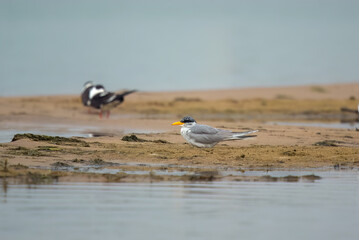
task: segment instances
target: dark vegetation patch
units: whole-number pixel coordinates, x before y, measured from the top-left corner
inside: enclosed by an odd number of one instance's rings
[[[30,167],[21,164],[19,163],[15,165],[11,165],[8,167],[13,168],[16,170],[27,169]]]
[[[258,179],[259,181],[274,182],[280,181],[285,182],[298,182],[300,178],[301,177],[289,175],[288,176],[280,177],[275,177],[267,175],[266,176],[262,176],[262,177]]]
[[[158,140],[154,140],[151,142],[157,143],[161,143],[166,144],[171,143],[165,140],[159,139]]]
[[[220,176],[218,171],[203,171],[201,172],[196,172],[195,174],[191,175],[186,175],[182,177],[184,179],[182,180],[193,181],[213,181]]]
[[[280,177],[276,177],[268,175],[257,177],[253,178],[252,181],[267,182],[297,182],[301,180],[304,181],[313,182],[317,180],[319,180],[322,178],[319,176],[317,176],[313,174],[311,175],[295,176],[291,175]],[[244,181],[249,180],[245,178],[243,179],[237,179],[237,181]]]
[[[58,145],[67,145],[74,146],[89,147],[89,144],[86,142],[85,141],[74,138],[69,138],[56,136],[38,135],[29,133],[26,133],[22,134],[17,134],[13,137],[12,141],[16,141],[22,139],[29,139],[33,141],[39,141],[46,142]]]
[[[297,152],[296,154],[296,149],[295,149],[291,151],[286,151],[282,153],[283,155],[288,156],[296,156]]]
[[[7,151],[9,155],[10,154],[16,155],[31,156],[36,157],[45,156],[49,156],[49,155],[38,149],[30,149],[23,147],[19,146],[17,147],[11,148]]]
[[[77,163],[83,163],[87,161],[83,159],[79,159],[75,158],[77,159],[73,159],[72,162]]]
[[[174,99],[174,102],[200,102],[203,101],[199,98],[190,98],[182,97],[178,97]]]
[[[124,136],[122,139],[122,141],[135,142],[147,142],[147,140],[139,138],[135,135],[134,134],[130,134],[132,135]]]
[[[327,92],[326,89],[320,86],[312,86],[311,89],[311,91],[319,93],[326,93]]]
[[[72,167],[72,166],[66,163],[62,162],[56,162],[50,165],[53,167],[58,168],[63,168]]]
[[[322,141],[314,143],[314,146],[332,146],[334,147],[339,146],[337,145],[344,142],[333,140],[325,140],[323,141]]]
[[[54,146],[38,146],[38,150],[50,152],[53,151],[61,151],[62,149],[58,147]]]
[[[321,178],[322,177],[312,174],[311,175],[307,175],[301,176],[301,179],[311,181],[320,180]]]
[[[136,135],[132,134],[130,135],[124,136],[122,139],[122,141],[133,142],[148,142],[161,143],[165,144],[169,143],[168,141],[160,139],[156,140],[147,140],[140,138],[139,139]]]
[[[114,165],[114,163],[108,162],[105,161],[99,158],[94,158],[96,159],[89,160],[88,163],[89,165],[104,166],[109,166]]]

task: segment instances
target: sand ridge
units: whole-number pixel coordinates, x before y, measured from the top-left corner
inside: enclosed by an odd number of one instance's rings
[[[202,171],[218,172],[228,169],[239,171],[285,169],[359,169],[359,131],[335,128],[303,127],[269,124],[267,120],[308,121],[314,119],[322,121],[357,121],[357,114],[340,112],[341,107],[356,109],[359,84],[337,85],[235,90],[202,91],[198,92],[138,93],[128,96],[123,104],[113,111],[112,116],[108,119],[99,119],[96,111],[90,112],[80,104],[79,96],[45,96],[0,98],[0,114],[1,130],[12,128],[30,131],[41,126],[54,127],[59,125],[66,130],[77,126],[95,128],[100,137],[78,138],[86,145],[56,143],[46,140],[36,140],[24,137],[15,141],[0,144],[1,167],[6,165],[14,175],[23,175],[23,171],[43,171],[50,168],[46,174],[53,174],[57,166],[84,167],[91,161],[109,163],[102,168],[115,168],[123,172],[134,170],[150,172],[166,168],[170,171],[188,171],[188,168],[194,168],[190,172]],[[190,114],[200,123],[236,131],[258,130],[257,137],[241,141],[230,141],[221,143],[210,149],[201,149],[188,145],[180,135],[178,126],[171,126],[172,122],[177,121],[185,115]],[[123,181],[127,180],[136,181],[140,179],[153,180],[154,175],[136,178],[123,174],[116,180]],[[133,131],[138,138],[145,140],[141,142],[130,142],[122,140],[124,136],[129,136]],[[77,177],[61,171],[60,178],[70,180]],[[0,177],[12,175],[0,168]],[[26,169],[17,170],[21,166]],[[210,176],[218,177],[218,173]],[[101,174],[96,176],[102,179]]]

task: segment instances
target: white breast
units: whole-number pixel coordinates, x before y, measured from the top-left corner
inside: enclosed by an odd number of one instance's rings
[[[104,89],[96,89],[95,87],[91,89],[89,94],[89,98],[91,99],[96,95],[100,93],[103,93],[104,91]]]

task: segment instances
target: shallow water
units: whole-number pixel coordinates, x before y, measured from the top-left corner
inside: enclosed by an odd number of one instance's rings
[[[43,130],[28,130],[22,131],[11,129],[7,129],[3,130],[0,130],[0,143],[11,142],[15,134],[19,134],[28,133],[43,135],[53,136],[68,137],[75,137],[73,136],[80,137],[88,137],[89,135],[84,133],[78,132],[56,132],[48,130],[49,131]]]
[[[282,125],[285,126],[292,126],[311,127],[331,128],[350,129],[359,129],[359,122],[329,122],[331,123],[323,122],[286,122],[276,121],[274,122],[268,122],[268,124]]]
[[[13,138],[15,134],[30,133],[35,134],[52,136],[69,137],[90,137],[109,136],[113,136],[117,134],[123,134],[136,133],[134,134],[143,133],[158,133],[162,131],[154,130],[143,129],[123,128],[119,127],[114,131],[113,129],[109,129],[93,126],[84,126],[64,124],[52,124],[22,123],[21,125],[15,124],[5,123],[0,128],[0,143],[10,142]]]
[[[290,183],[286,182],[248,182],[172,183],[138,183],[134,184],[120,183],[61,183],[49,185],[12,185],[0,180],[2,187],[0,191],[0,225],[1,239],[217,239],[357,239],[359,232],[359,173],[355,171],[326,171],[314,173],[323,178],[313,183],[305,182]],[[273,176],[285,175],[289,172],[274,172]],[[306,172],[291,172],[292,175],[301,174]]]

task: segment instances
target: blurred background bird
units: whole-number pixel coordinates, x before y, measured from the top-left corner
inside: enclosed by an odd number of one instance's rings
[[[101,119],[104,113],[106,113],[106,117],[109,118],[111,109],[116,107],[124,101],[124,97],[127,95],[137,91],[138,90],[126,90],[121,93],[109,92],[105,89],[103,85],[99,84],[95,84],[91,81],[87,81],[84,85],[81,95],[81,99],[84,106],[93,108],[101,110],[100,111],[99,115]]]

